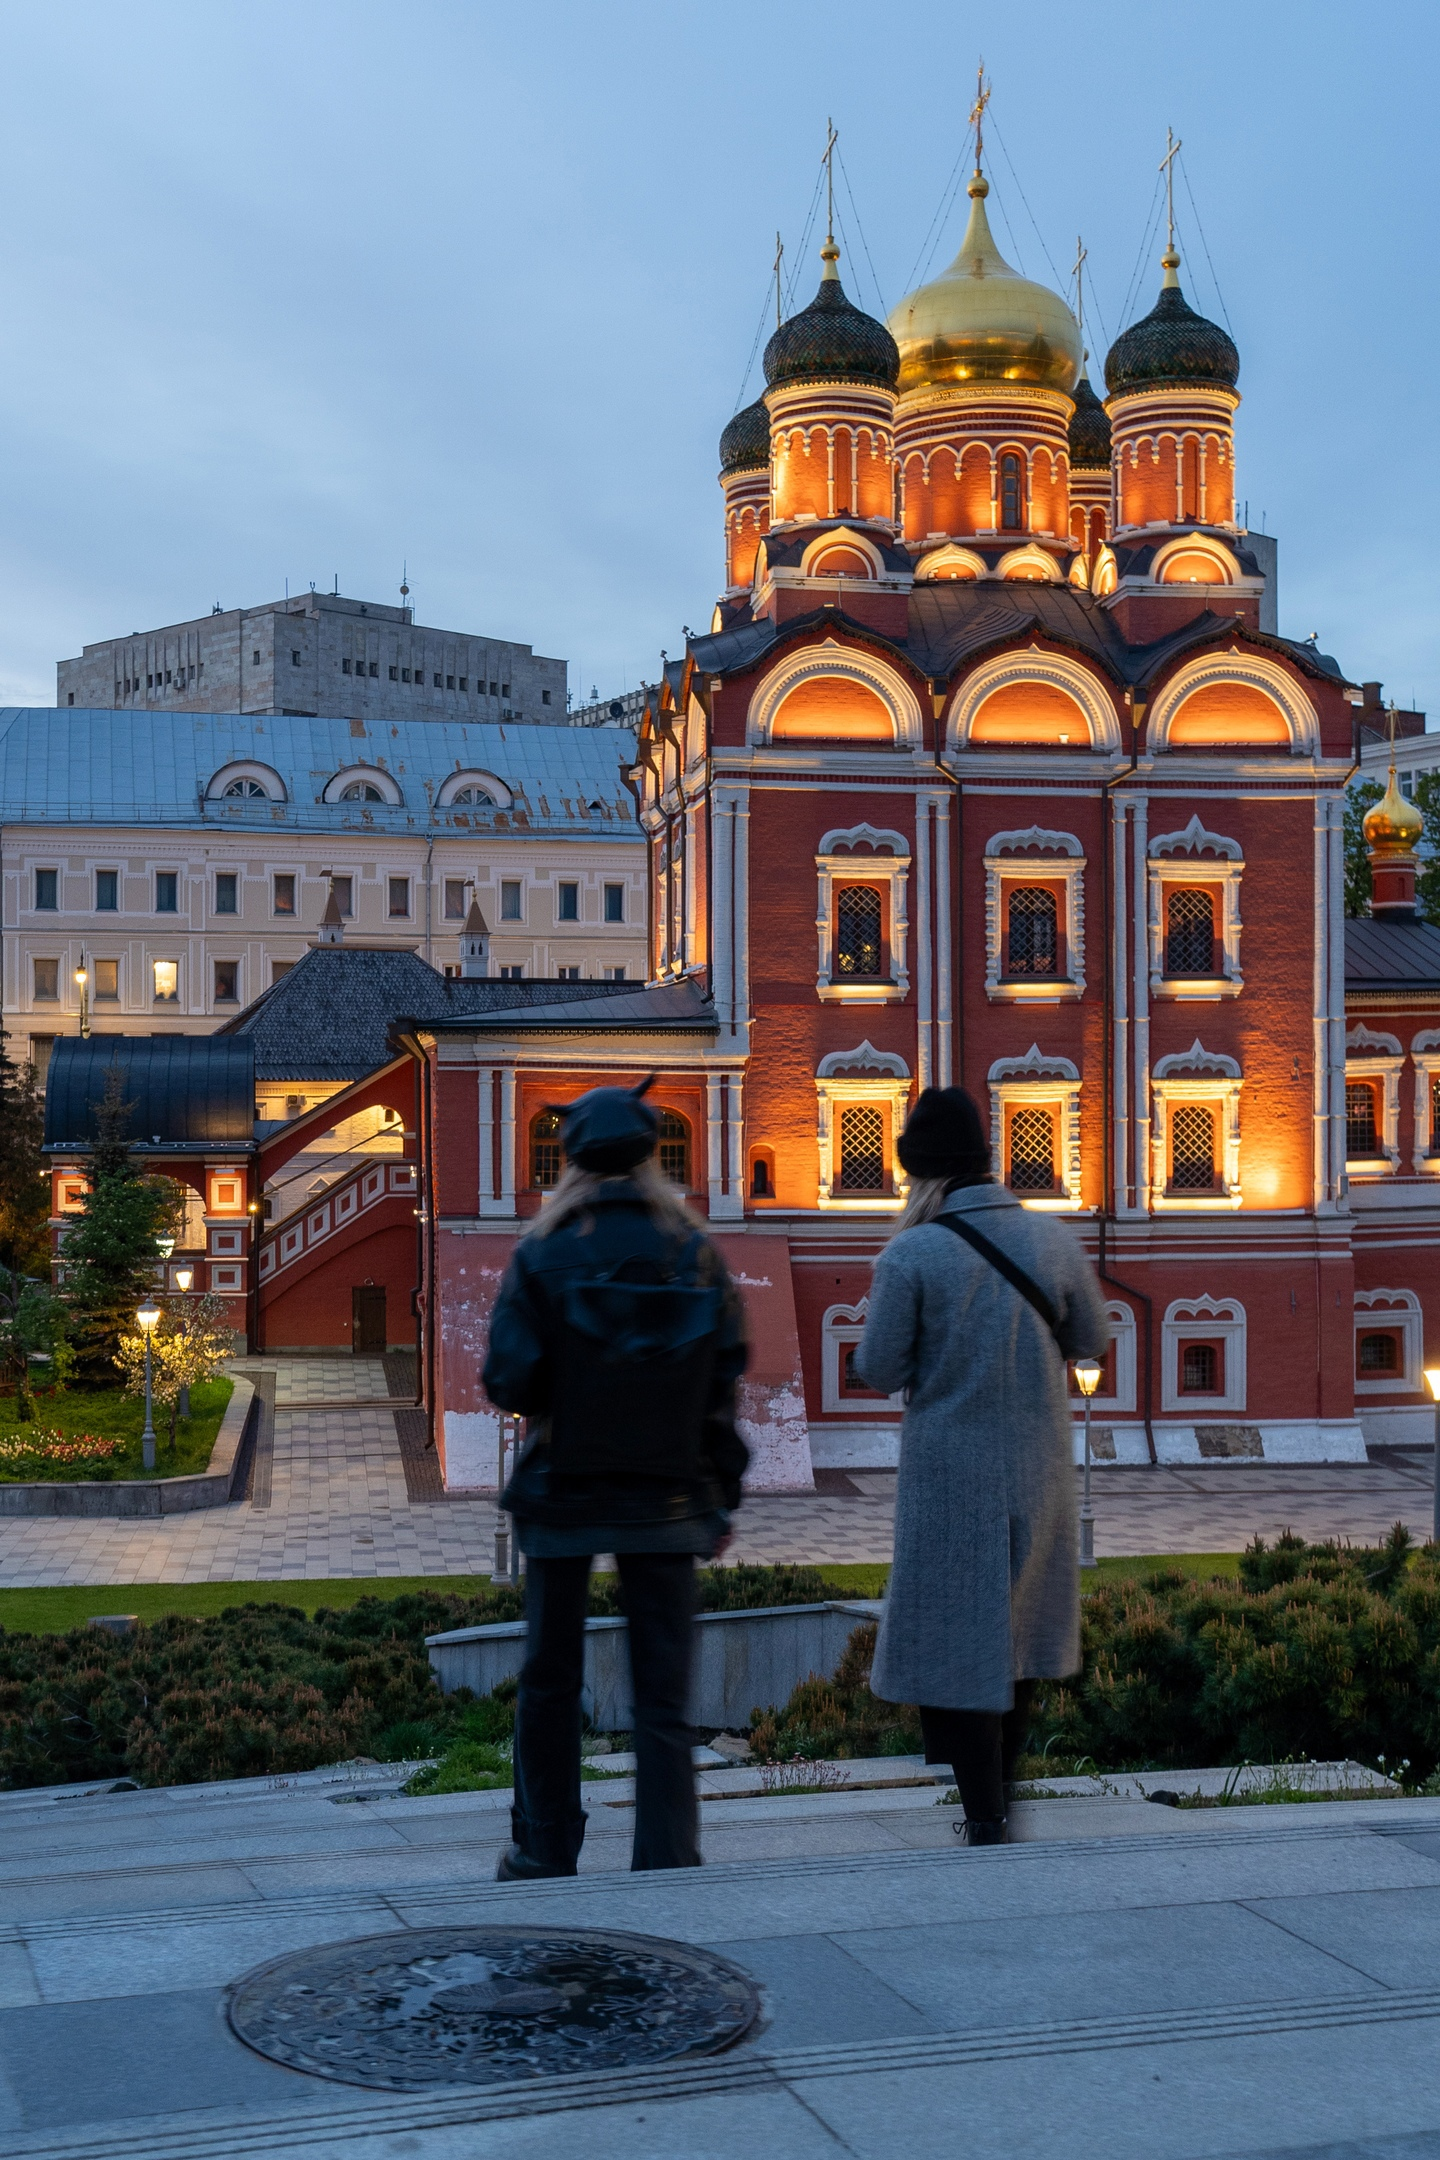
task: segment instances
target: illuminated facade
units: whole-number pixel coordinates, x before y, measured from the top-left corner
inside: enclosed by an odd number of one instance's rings
[[[649,850],[650,986],[603,1013],[502,1015],[416,1034],[428,1092],[430,1391],[452,1486],[493,1482],[495,1431],[474,1379],[487,1310],[514,1231],[554,1178],[554,1104],[605,1078],[659,1072],[652,1098],[670,1117],[672,1165],[745,1281],[760,1345],[745,1412],[762,1485],[808,1487],[812,1472],[893,1462],[899,1405],[867,1392],[852,1369],[874,1258],[903,1199],[894,1139],[920,1087],[961,1082],[988,1111],[997,1173],[1027,1202],[1072,1220],[1101,1269],[1114,1337],[1096,1407],[1097,1454],[1120,1461],[1364,1459],[1364,1440],[1422,1417],[1423,1272],[1440,1235],[1440,950],[1440,934],[1413,922],[1413,857],[1380,886],[1398,920],[1350,927],[1410,950],[1418,1012],[1400,1028],[1385,957],[1373,958],[1374,1015],[1347,1028],[1341,813],[1360,691],[1319,651],[1272,634],[1263,563],[1234,518],[1235,345],[1185,304],[1172,244],[1157,305],[1109,351],[1104,405],[1083,377],[1080,331],[1060,297],[1016,275],[995,248],[979,171],[957,262],[878,323],[848,302],[828,242],[818,297],[771,338],[763,397],[732,420],[721,443],[726,582],[709,635],[694,637],[642,723],[631,780]]]

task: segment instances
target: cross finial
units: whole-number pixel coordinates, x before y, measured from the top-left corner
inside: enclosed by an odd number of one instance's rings
[[[831,119],[827,118],[827,142],[823,160],[826,170],[827,198],[827,242],[833,245],[833,158],[838,136]]]
[[[977,94],[969,116],[976,133],[975,158],[975,168],[977,173],[981,172],[983,149],[983,118],[991,96],[991,87],[985,80],[983,58],[977,64]]]
[[[1083,267],[1089,255],[1081,237],[1077,235],[1077,252],[1072,272],[1076,285],[1076,315],[1083,342]]]
[[[782,266],[784,251],[781,233],[777,229],[776,240],[776,250],[773,268],[775,281],[776,324],[778,329],[782,322]]]
[[[1159,170],[1165,175],[1167,207],[1167,248],[1164,260],[1167,271],[1172,273],[1179,263],[1179,257],[1175,248],[1175,231],[1173,209],[1173,175],[1174,161],[1182,147],[1181,141],[1173,137],[1173,131],[1167,126],[1167,153],[1160,163]]]

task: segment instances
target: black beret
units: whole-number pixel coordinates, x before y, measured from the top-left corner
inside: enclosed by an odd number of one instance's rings
[[[895,1148],[900,1162],[911,1177],[924,1179],[983,1176],[991,1170],[990,1147],[978,1108],[967,1092],[960,1087],[931,1088],[921,1092]]]
[[[659,1127],[659,1115],[640,1098],[640,1092],[614,1087],[603,1087],[589,1091],[570,1106],[563,1116],[562,1143],[567,1159],[581,1168],[603,1174],[619,1174],[636,1166],[655,1151]]]

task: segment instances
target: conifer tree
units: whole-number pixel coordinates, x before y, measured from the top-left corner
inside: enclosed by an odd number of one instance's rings
[[[133,1106],[124,1101],[123,1076],[117,1063],[107,1072],[104,1095],[96,1113],[96,1139],[89,1166],[90,1187],[81,1215],[67,1234],[63,1250],[66,1299],[73,1316],[73,1342],[82,1367],[97,1377],[108,1377],[123,1332],[133,1331],[135,1310],[156,1288],[157,1236],[174,1224],[177,1188],[173,1180],[143,1177],[128,1135]]]
[[[44,1105],[28,1063],[18,1063],[0,1046],[0,1267],[13,1274],[36,1277],[47,1273],[50,1257],[49,1213],[50,1203],[49,1174],[41,1151],[44,1133]]]

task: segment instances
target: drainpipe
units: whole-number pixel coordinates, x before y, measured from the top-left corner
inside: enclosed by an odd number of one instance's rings
[[[434,834],[432,830],[427,833],[427,849],[425,873],[425,957],[426,963],[433,966],[432,949],[432,910],[433,894],[432,869]]]
[[[1113,1119],[1114,935],[1111,863],[1114,835],[1115,799],[1112,791],[1121,779],[1134,777],[1138,761],[1138,732],[1146,707],[1130,693],[1129,698],[1132,734],[1129,766],[1107,780],[1102,791],[1103,805],[1101,859],[1104,954],[1102,1049],[1102,1205],[1099,1213],[1097,1271],[1101,1281],[1119,1290],[1142,1307],[1144,1345],[1142,1415],[1150,1464],[1159,1463],[1153,1426],[1153,1302],[1150,1295],[1122,1281],[1109,1270],[1107,1250],[1108,1228],[1114,1217],[1113,1200],[1117,1169],[1113,1152]]]

